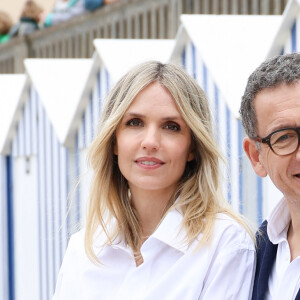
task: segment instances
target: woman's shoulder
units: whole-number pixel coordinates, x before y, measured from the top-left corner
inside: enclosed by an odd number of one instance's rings
[[[72,253],[76,255],[81,255],[86,256],[85,247],[85,228],[84,228],[79,231],[73,234],[70,239],[68,245],[67,252]],[[108,241],[107,237],[103,231],[99,229],[94,233],[93,237],[94,236],[92,247],[94,252],[97,253],[101,251],[108,243]]]
[[[225,213],[220,213],[216,215],[214,233],[214,237],[226,245],[230,245],[234,248],[241,249],[255,250],[254,242],[252,238],[249,233],[243,225],[242,223],[235,219],[231,216]]]
[[[84,240],[85,230],[84,228],[71,235],[70,239],[70,243],[72,241],[74,243],[76,243],[77,241],[77,243],[83,240]]]
[[[68,246],[66,252],[66,256],[70,256],[77,257],[85,252],[84,246],[84,242],[85,230],[83,229],[71,235],[70,240],[69,238]]]
[[[85,229],[81,229],[81,230],[71,235],[68,244],[65,254],[64,259],[64,263],[67,264],[71,263],[71,264],[75,263],[78,267],[83,264],[89,263],[90,260],[86,252],[85,245]],[[97,240],[98,244],[99,242],[99,236]],[[96,250],[94,245],[93,244],[94,251]],[[99,247],[96,249],[99,250]]]

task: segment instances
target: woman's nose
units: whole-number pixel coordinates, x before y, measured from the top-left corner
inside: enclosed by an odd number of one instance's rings
[[[157,128],[150,127],[146,129],[145,129],[141,144],[141,147],[146,150],[158,150],[160,145],[160,136],[159,132]]]

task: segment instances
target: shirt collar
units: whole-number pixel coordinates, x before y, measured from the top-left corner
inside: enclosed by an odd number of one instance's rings
[[[181,228],[182,224],[182,213],[180,208],[176,207],[176,200],[175,202],[175,206],[172,207],[163,219],[155,231],[148,239],[155,239],[168,245],[174,248],[183,253],[186,253],[190,245],[186,242],[186,232],[185,228]],[[97,237],[94,242],[93,246],[95,253],[100,252],[107,240],[106,236],[103,232],[99,236],[99,230],[96,234]],[[118,248],[127,251],[129,250],[128,246],[125,242],[124,236],[119,235],[112,243],[111,245],[105,245],[109,247]]]
[[[125,238],[120,234],[113,240],[111,244],[107,244],[108,240],[108,239],[105,233],[101,228],[100,226],[99,226],[94,236],[93,248],[95,253],[101,253],[103,249],[103,248],[110,247],[114,249],[115,249],[119,248],[124,250],[128,250],[128,247],[125,242]],[[112,222],[111,226],[115,225],[115,220],[110,221]],[[109,228],[106,229],[109,231]]]
[[[268,224],[267,231],[270,241],[274,244],[277,244],[285,240],[287,240],[287,233],[291,219],[289,208],[287,203],[285,199],[283,198],[282,198],[273,210],[268,220]]]
[[[186,253],[189,247],[188,243],[186,241],[186,232],[184,228],[182,228],[182,221],[183,217],[180,208],[173,207],[167,214],[162,221],[156,230],[149,238],[154,238],[174,248],[183,253]]]
[[[185,240],[186,236],[186,232],[184,228],[181,229],[183,216],[180,209],[173,206],[163,219],[155,231],[148,239],[155,239],[168,245],[174,248],[183,253],[184,253],[188,250],[189,246]],[[120,234],[113,242],[111,245],[106,246],[117,249],[121,249],[125,251],[129,251],[128,246],[125,242],[124,238]],[[95,253],[101,252],[101,250],[106,241],[105,234],[103,233],[95,239],[94,246]]]

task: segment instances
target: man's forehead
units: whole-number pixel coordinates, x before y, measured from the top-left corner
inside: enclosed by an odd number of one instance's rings
[[[274,84],[274,85],[263,88],[256,93],[254,99],[254,106],[257,101],[255,100],[258,98],[265,98],[260,96],[262,96],[274,95],[281,93],[283,92],[281,91],[288,91],[286,90],[293,91],[297,91],[300,86],[300,76],[299,79],[295,81],[291,82],[280,81],[280,82]]]
[[[254,106],[257,118],[257,129],[264,130],[263,134],[270,133],[275,130],[282,128],[287,127],[299,126],[300,118],[299,119],[300,111],[300,86],[299,81],[296,83],[289,84],[283,83],[276,86],[264,89],[257,94],[254,99]]]

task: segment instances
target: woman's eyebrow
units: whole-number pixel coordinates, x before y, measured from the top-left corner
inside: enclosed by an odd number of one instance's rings
[[[179,115],[168,115],[170,116],[166,116],[162,118],[161,119],[161,120],[166,121],[170,120],[177,121],[183,121],[183,118]],[[146,118],[147,116],[143,114],[135,112],[128,112],[124,114],[124,117],[131,117]]]
[[[132,112],[128,112],[124,114],[124,117],[138,117],[142,118],[146,116],[140,113]]]

